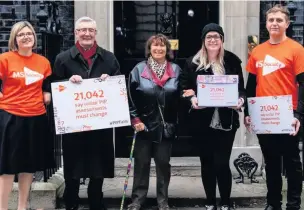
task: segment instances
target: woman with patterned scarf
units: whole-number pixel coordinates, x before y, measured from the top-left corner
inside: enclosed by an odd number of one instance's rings
[[[177,105],[179,98],[178,85],[178,81],[180,73],[180,67],[170,61],[171,57],[171,52],[169,40],[163,34],[159,34],[150,37],[146,44],[146,54],[147,60],[138,63],[131,72],[129,76],[129,84],[128,88],[129,94],[129,102],[132,125],[137,132],[138,132],[134,155],[135,160],[132,196],[132,202],[129,206],[129,210],[139,210],[144,202],[148,192],[151,159],[153,156],[156,165],[157,183],[157,196],[158,208],[161,210],[168,210],[168,188],[171,174],[170,167],[170,161],[172,142],[175,137],[175,127],[177,120]]]

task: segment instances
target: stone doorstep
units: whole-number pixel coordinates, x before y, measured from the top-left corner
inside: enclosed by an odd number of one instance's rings
[[[196,177],[200,177],[201,171],[200,166],[200,162],[199,157],[172,157],[170,161],[171,167],[171,176]],[[249,154],[258,164],[258,168],[255,175],[259,176],[263,174],[261,168],[263,160],[261,150],[259,146],[251,146],[249,147],[233,147],[231,156],[230,161],[231,170],[234,177],[240,176],[239,175],[233,163],[233,162],[241,153],[245,152]],[[115,177],[125,177],[129,158],[115,158]],[[156,176],[155,163],[153,158],[151,162],[150,176]],[[133,176],[133,170],[132,170],[129,176]],[[135,165],[133,160],[132,167]]]
[[[203,202],[205,197],[204,191],[200,176],[200,163],[199,158],[195,157],[171,157],[172,175],[169,190],[170,201],[178,206],[182,206],[186,204],[193,204],[195,205]],[[61,169],[51,177],[47,183],[41,182],[37,182],[33,183],[30,198],[30,204],[31,208],[55,209],[57,199],[61,200],[63,195],[64,185],[63,170]],[[107,201],[111,205],[116,205],[120,202],[126,170],[128,158],[116,158],[115,163],[115,179],[106,179],[104,183],[104,195]],[[238,203],[259,203],[259,201],[264,202],[266,191],[265,184],[255,184],[251,185],[241,184],[233,184],[232,197],[239,199]],[[262,159],[259,147],[241,147],[233,149],[230,162],[234,177],[238,176],[232,162],[241,152],[248,152],[259,164],[259,168],[257,172],[257,175],[261,174],[260,166],[262,162]],[[155,165],[153,160],[151,163],[151,169],[150,190],[147,198],[153,203],[156,197],[155,190],[156,181],[155,172]],[[17,205],[18,189],[15,182],[9,206],[14,209]],[[85,185],[81,185],[80,196],[83,203],[87,202],[86,187]],[[127,197],[130,197],[132,186],[132,178],[133,170],[131,170],[128,189],[127,193]],[[259,179],[263,182],[263,179]],[[245,198],[240,200],[239,198]]]
[[[196,207],[205,205],[206,197],[203,185],[200,177],[187,177],[173,176],[171,179],[169,189],[169,205],[172,207]],[[266,183],[264,179],[260,176],[256,178],[260,183],[246,184],[237,184],[233,179],[231,196],[232,200],[237,207],[251,207],[249,208],[258,207],[265,207],[267,190]],[[106,205],[110,207],[120,207],[125,179],[122,177],[117,177],[113,179],[105,179],[103,190]],[[156,177],[151,177],[150,180],[148,195],[145,203],[145,207],[157,206],[156,197]],[[80,196],[80,204],[88,205],[87,188],[88,179],[85,185],[81,185],[79,196]],[[131,202],[130,198],[133,184],[133,177],[130,177],[128,181],[128,186],[126,195],[125,206]],[[286,203],[287,193],[287,181],[283,177],[283,203]],[[217,200],[220,200],[218,189],[217,190]],[[301,198],[304,202],[304,193]],[[59,198],[59,202],[62,202],[62,198]]]
[[[202,182],[200,177],[188,177],[172,176],[171,179],[169,189],[169,200],[171,206],[176,206],[180,207],[185,206],[189,206],[204,205],[206,197]],[[232,193],[232,197],[237,206],[264,206],[265,203],[266,187],[265,181],[260,177],[259,178],[260,183],[256,184],[237,184],[233,181]],[[105,199],[108,206],[119,206],[121,201],[125,179],[126,178],[121,177],[117,177],[113,179],[109,179],[105,180],[103,190]],[[151,177],[150,180],[149,192],[148,192],[146,204],[149,206],[153,206],[157,205],[156,200],[156,177]],[[81,199],[81,204],[87,204],[87,186],[82,184],[79,195]],[[130,199],[133,182],[133,177],[130,177],[128,183],[126,204],[130,203]],[[217,197],[219,197],[219,193],[217,191]]]
[[[170,183],[169,190],[170,205],[179,207],[188,206],[198,206],[204,204],[206,196],[200,177],[190,177],[172,176]],[[32,209],[42,208],[46,210],[56,208],[58,203],[62,203],[62,199],[64,188],[64,182],[62,168],[54,176],[50,178],[48,183],[38,182],[33,183],[29,202]],[[260,183],[252,184],[237,184],[233,180],[232,193],[232,198],[237,206],[248,207],[260,207],[264,206],[266,193],[267,191],[264,178],[258,177]],[[125,177],[118,177],[111,179],[105,179],[103,188],[106,204],[110,207],[118,207],[121,201],[123,186],[125,181]],[[151,177],[148,195],[146,205],[155,206],[156,204],[156,177]],[[14,186],[9,205],[10,209],[16,209],[18,192],[17,184],[14,184]],[[82,185],[81,187],[79,195],[81,199],[81,203],[87,205],[87,185]],[[127,198],[125,204],[129,204],[133,181],[133,177],[130,177],[127,192]],[[284,194],[286,194],[286,181],[284,178]],[[304,200],[304,195],[302,195],[302,199]],[[87,184],[88,180],[86,180],[86,184]],[[219,197],[218,192],[217,195]]]
[[[49,209],[55,209],[57,200],[57,197],[62,197],[64,189],[64,184],[63,171],[61,167],[48,181],[49,182],[33,182],[30,193],[29,200],[29,207],[32,209],[36,209],[43,208],[44,210]],[[14,183],[13,185],[13,189],[10,197],[9,204],[9,209],[17,209],[18,201],[18,183]]]
[[[192,201],[195,204],[198,200],[202,200],[204,191],[202,187],[200,176],[200,162],[198,157],[171,157],[172,177],[170,184],[170,198],[175,199],[176,197],[176,204],[179,201],[188,203],[184,200]],[[62,199],[64,188],[63,170],[60,169],[51,177],[47,183],[41,182],[37,182],[33,183],[30,198],[30,204],[31,208],[35,208],[54,209],[56,205],[56,198]],[[126,169],[128,161],[128,158],[116,158],[115,163],[115,179],[107,179],[104,184],[105,196],[109,202],[117,205],[119,199],[121,199],[121,193],[126,173]],[[261,160],[260,147],[240,147],[238,148],[234,148],[231,157],[231,163],[242,152],[247,152],[258,162],[260,167]],[[18,184],[14,182],[13,191],[10,199],[9,206],[11,209],[15,209],[17,205],[18,191]],[[150,188],[153,192],[153,185],[155,189],[155,166],[154,161],[151,161],[151,171],[150,175],[152,184]],[[85,202],[86,196],[86,186],[81,185],[81,196]],[[128,190],[129,196],[132,183],[133,170],[131,170]],[[234,177],[238,175],[233,165],[231,166]],[[193,195],[189,197],[187,193],[191,193],[192,192],[198,192],[198,197]],[[148,198],[155,198],[155,192],[153,195],[150,190]],[[180,182],[183,186],[182,190],[177,186]],[[260,175],[259,168],[256,174]],[[201,189],[196,189],[198,186]],[[195,185],[195,188],[191,187]]]

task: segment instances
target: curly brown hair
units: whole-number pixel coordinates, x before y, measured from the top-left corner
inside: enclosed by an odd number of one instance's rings
[[[151,47],[152,43],[156,42],[157,43],[161,43],[165,45],[166,47],[166,59],[168,60],[172,60],[173,58],[172,54],[171,45],[168,38],[165,35],[161,34],[157,34],[152,36],[147,40],[145,50],[145,54],[146,58],[150,57],[151,55]]]

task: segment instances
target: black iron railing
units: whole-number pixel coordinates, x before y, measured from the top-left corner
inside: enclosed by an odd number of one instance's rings
[[[47,108],[47,113],[49,128],[50,128],[51,138],[53,142],[53,149],[54,155],[55,167],[54,168],[50,168],[43,171],[43,178],[44,182],[48,182],[47,181],[52,175],[56,173],[59,168],[62,167],[62,136],[60,135],[56,135],[55,129],[54,118],[53,107],[51,103]]]
[[[53,69],[56,56],[61,52],[62,47],[63,37],[60,33],[61,29],[61,23],[58,17],[58,4],[55,2],[48,1],[46,2],[40,2],[40,12],[36,15],[39,20],[39,25],[41,33],[42,49],[42,53],[50,62]],[[56,135],[54,117],[52,102],[47,108],[48,121],[52,143],[55,162],[54,168],[50,168],[43,171],[43,179],[45,183],[54,173],[56,173],[59,168],[62,167],[62,135]],[[45,12],[44,9],[47,5],[48,13]]]

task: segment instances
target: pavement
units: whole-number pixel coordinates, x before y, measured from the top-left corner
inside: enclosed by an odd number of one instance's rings
[[[169,206],[186,207],[200,205],[198,206],[205,205],[206,196],[203,185],[200,177],[188,177],[172,176],[171,179],[169,189]],[[246,207],[263,207],[265,203],[265,197],[267,190],[265,180],[260,177],[258,179],[259,183],[247,184],[237,184],[235,180],[233,181],[231,197],[235,205]],[[108,206],[119,206],[116,204],[120,204],[122,195],[125,178],[123,177],[117,177],[113,179],[105,179],[103,190],[105,200]],[[156,177],[150,177],[149,189],[146,201],[147,206],[156,206]],[[86,180],[86,185],[81,185],[80,191],[79,195],[82,203],[87,204],[87,186],[88,180]],[[133,177],[129,177],[129,181],[126,196],[127,198],[125,203],[128,204],[130,201],[131,192],[133,183]],[[219,192],[217,192],[217,196],[219,199]]]
[[[190,165],[188,159],[186,165],[183,165],[183,162],[178,162],[173,164],[169,189],[169,203],[171,210],[201,210],[206,203],[206,196],[202,181],[200,176],[200,172],[197,161],[191,158]],[[267,187],[266,186],[265,179],[261,176],[256,176],[257,183],[252,183],[247,178],[244,183],[237,183],[238,179],[235,178],[232,183],[231,199],[236,209],[245,210],[264,210],[266,202]],[[105,203],[109,210],[119,209],[121,201],[125,179],[125,164],[123,159],[123,161],[116,163],[116,177],[112,179],[105,179],[103,187],[104,197]],[[156,180],[154,167],[151,165],[151,169],[148,195],[143,208],[145,210],[157,210],[156,193]],[[81,207],[79,209],[88,210],[87,188],[89,180],[85,179],[85,184],[81,185],[79,194]],[[131,171],[128,182],[128,186],[126,194],[125,207],[131,202],[130,198],[133,184],[133,171]],[[286,179],[283,177],[283,203],[286,203]],[[58,205],[58,209],[63,210],[62,196],[59,195]],[[217,190],[217,200],[220,201],[219,193]],[[304,202],[304,192],[302,195],[302,199]],[[238,176],[234,173],[234,177]]]
[[[184,207],[182,208],[169,208],[172,210],[200,210],[204,208],[199,207]],[[264,208],[238,208],[235,210],[264,210]],[[79,210],[89,210],[89,208],[84,207],[80,207]],[[156,210],[156,206],[155,208],[147,208],[143,210]],[[117,210],[120,208],[110,208],[107,210]],[[66,210],[64,209],[57,209],[60,210]]]
[[[196,210],[201,209],[205,205],[206,197],[202,182],[200,177],[187,177],[173,176],[171,179],[169,189],[169,204],[172,210]],[[265,206],[266,200],[265,202],[266,189],[265,180],[260,177],[257,179],[260,183],[246,184],[237,184],[234,179],[231,194],[232,201],[237,208],[237,209],[248,210],[260,210]],[[105,203],[111,209],[119,209],[122,195],[125,178],[121,177],[117,177],[113,179],[105,179],[103,188]],[[143,209],[157,209],[156,194],[156,177],[150,177],[150,184],[148,194]],[[88,202],[87,197],[87,188],[88,180],[86,180],[86,184],[81,186],[79,195],[80,197],[80,203],[84,207],[80,208],[86,210]],[[133,177],[130,177],[127,191],[127,195],[125,203],[125,207],[129,204],[133,181]],[[63,206],[62,198],[59,202],[59,208],[60,210]],[[217,192],[218,202],[219,200],[219,193]]]

